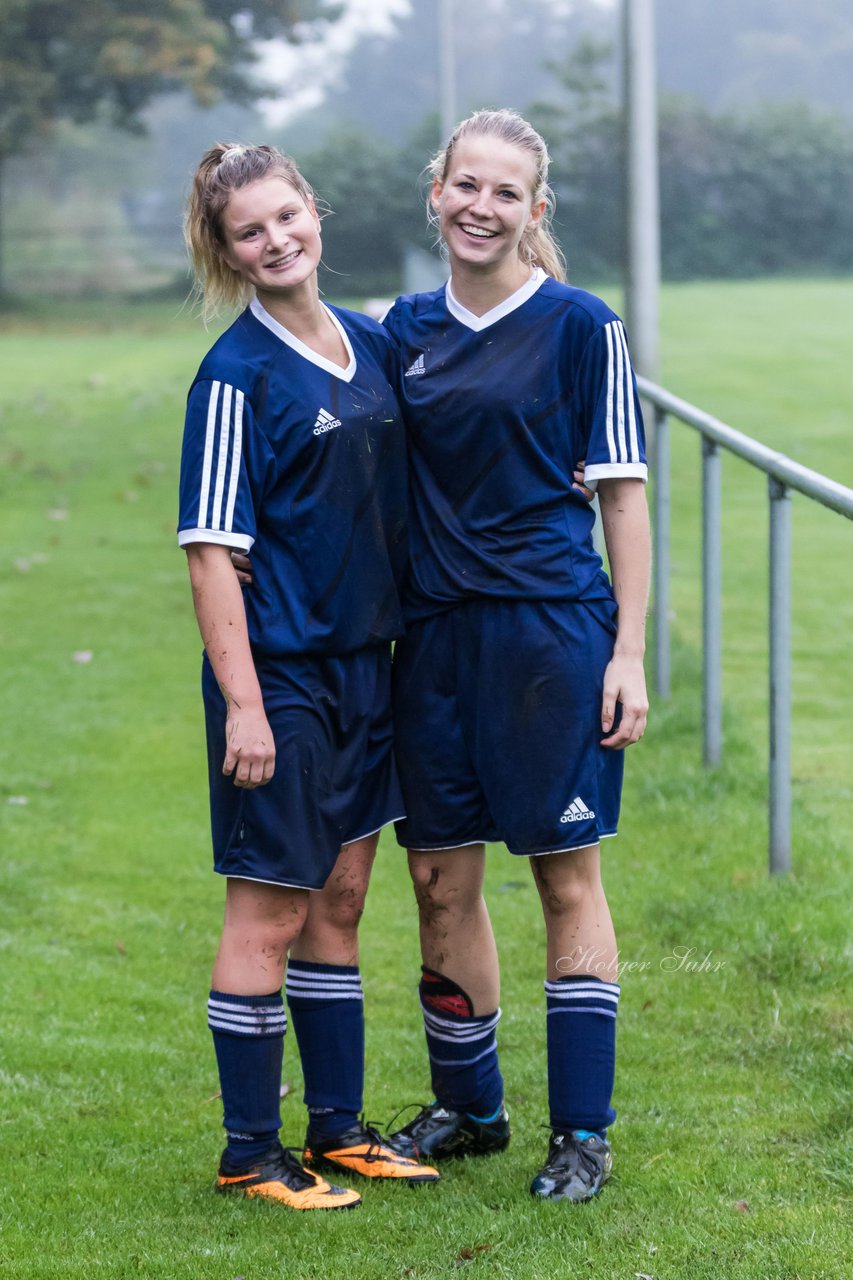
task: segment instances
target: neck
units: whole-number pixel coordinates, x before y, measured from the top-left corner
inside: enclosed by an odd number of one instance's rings
[[[463,307],[479,317],[491,310],[513,294],[529,280],[533,269],[519,258],[508,263],[503,262],[487,268],[477,267],[451,259],[451,282],[453,294]]]
[[[316,278],[312,278],[297,288],[283,292],[258,291],[257,295],[260,303],[270,315],[295,336],[302,339],[322,331],[328,323],[327,315],[320,301]]]

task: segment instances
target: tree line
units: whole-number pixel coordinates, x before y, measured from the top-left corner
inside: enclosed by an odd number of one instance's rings
[[[667,279],[740,278],[777,274],[841,274],[853,272],[853,127],[845,117],[796,103],[771,103],[718,113],[684,95],[664,97],[660,105],[661,250],[663,275]],[[435,123],[428,120],[403,148],[392,148],[365,134],[349,130],[301,158],[306,171],[337,213],[324,227],[325,256],[329,266],[344,273],[354,292],[382,292],[399,286],[399,262],[406,246],[425,244],[425,187],[419,175],[434,143]],[[562,104],[532,104],[529,113],[548,139],[552,154],[551,180],[557,197],[556,233],[568,261],[570,278],[583,285],[619,278],[624,260],[623,129],[620,114],[604,94],[596,101],[587,79],[580,94],[570,87]]]
[[[253,61],[259,40],[273,36],[308,39],[320,20],[334,22],[335,10],[312,0],[163,0],[155,7],[136,0],[92,0],[85,6],[59,5],[53,0],[2,0],[4,46],[0,61],[0,162],[35,145],[54,157],[56,203],[67,210],[72,188],[78,204],[61,221],[63,236],[85,234],[90,221],[127,245],[127,257],[157,240],[157,263],[174,271],[182,258],[178,225],[182,182],[204,145],[219,135],[277,141],[296,158],[334,213],[325,220],[326,291],[342,298],[399,290],[403,254],[412,246],[428,249],[422,169],[438,141],[438,119],[425,116],[404,141],[350,124],[333,128],[315,145],[299,120],[276,135],[251,110],[262,91]],[[721,110],[690,94],[668,95],[660,100],[660,144],[663,271],[669,279],[752,276],[773,273],[845,273],[853,270],[853,125],[848,115],[781,99]],[[544,132],[553,154],[552,179],[558,202],[556,230],[576,283],[592,284],[619,277],[623,256],[623,128],[614,92],[614,49],[600,34],[574,37],[574,49],[532,81],[531,101],[516,103]],[[50,212],[50,202],[38,202],[37,183],[48,184],[51,165],[44,162],[6,195],[7,225],[27,253],[27,238]],[[107,125],[133,131],[156,120],[170,141],[164,158],[144,160],[145,140],[119,144]],[[28,257],[28,271],[50,260],[43,239]],[[61,122],[59,148],[46,145],[55,123]],[[93,256],[93,272],[104,271],[103,244]],[[65,242],[55,246],[58,261],[70,261]],[[397,46],[397,71],[408,64]],[[500,102],[464,102],[463,109]],[[113,277],[122,274],[117,249]],[[191,98],[208,109],[190,111]],[[377,47],[372,56],[394,57]]]

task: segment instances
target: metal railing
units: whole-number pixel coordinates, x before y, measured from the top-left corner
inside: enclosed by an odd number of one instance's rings
[[[637,378],[640,394],[653,406],[655,423],[653,607],[655,690],[663,699],[670,695],[669,581],[670,577],[670,460],[669,417],[674,417],[700,433],[702,446],[702,567],[704,763],[710,768],[719,763],[722,751],[722,628],[721,449],[727,449],[768,476],[769,532],[769,868],[774,874],[791,869],[791,788],[790,763],[791,705],[791,533],[790,494],[793,489],[853,520],[853,490],[799,464],[742,433],[643,378]]]

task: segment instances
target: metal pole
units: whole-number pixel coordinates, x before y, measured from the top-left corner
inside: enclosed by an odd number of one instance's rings
[[[721,456],[717,444],[703,436],[702,444],[703,588],[703,692],[704,764],[710,768],[719,764],[722,750],[722,563],[721,536]]]
[[[768,477],[770,530],[769,603],[770,704],[769,709],[769,868],[771,873],[784,873],[791,869],[791,783],[790,760],[791,702],[791,508],[789,488],[774,477]]]
[[[440,72],[440,119],[441,135],[440,146],[444,147],[450,138],[457,121],[455,49],[453,22],[454,0],[440,0],[439,9],[439,50]]]
[[[656,693],[663,699],[670,698],[670,636],[669,613],[670,543],[670,463],[669,448],[670,436],[667,414],[655,409],[655,425],[656,455],[653,479],[654,493],[653,615],[655,650],[654,664]]]
[[[658,359],[660,257],[657,105],[656,93],[654,22],[654,0],[623,0],[623,55],[626,156],[626,236],[627,246],[626,281],[626,320],[635,365],[642,375],[653,380],[657,377]]]

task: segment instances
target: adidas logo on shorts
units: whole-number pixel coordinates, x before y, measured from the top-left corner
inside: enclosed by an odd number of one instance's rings
[[[407,377],[425,374],[424,354],[420,354],[412,364],[406,371],[404,376]]]
[[[321,408],[318,413],[313,432],[314,436],[318,436],[334,429],[342,425],[341,420],[335,417],[325,409]]]
[[[560,819],[561,823],[569,823],[584,820],[593,819],[595,815],[594,811],[588,809],[586,805],[578,795],[563,813]]]

